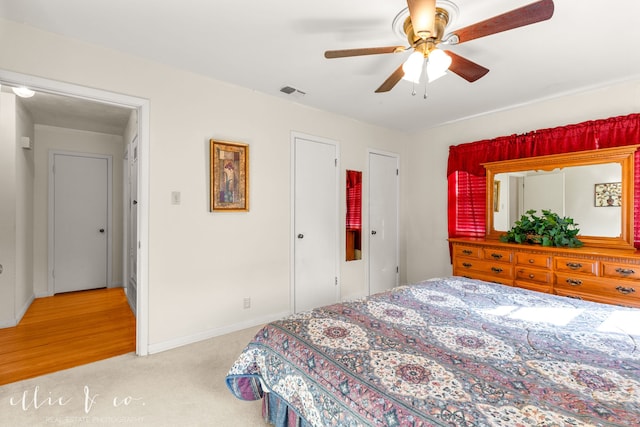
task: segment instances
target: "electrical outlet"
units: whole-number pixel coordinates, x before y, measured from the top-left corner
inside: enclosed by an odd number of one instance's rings
[[[243,308],[245,309],[249,309],[251,306],[251,299],[249,298],[244,298],[243,303]]]

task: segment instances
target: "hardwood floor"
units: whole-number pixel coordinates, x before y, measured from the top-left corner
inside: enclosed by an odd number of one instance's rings
[[[134,317],[122,288],[110,288],[61,294],[34,300],[21,321],[16,327],[0,329],[0,385],[26,379],[135,351],[136,326]]]

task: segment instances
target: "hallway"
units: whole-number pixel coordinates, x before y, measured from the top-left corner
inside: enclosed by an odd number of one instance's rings
[[[135,351],[136,347],[136,321],[122,288],[101,289],[60,294],[34,300],[19,324],[11,328],[0,329],[0,385],[6,384]]]

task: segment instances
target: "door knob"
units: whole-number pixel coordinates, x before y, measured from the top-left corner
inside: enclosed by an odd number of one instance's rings
[[[300,239],[302,239],[304,236],[301,232],[297,237]]]
[[[101,233],[104,233],[106,231],[104,230],[106,229],[103,228],[99,229],[100,234]]]
[[[377,231],[376,230],[372,230],[371,233],[372,235],[376,235],[377,233]]]

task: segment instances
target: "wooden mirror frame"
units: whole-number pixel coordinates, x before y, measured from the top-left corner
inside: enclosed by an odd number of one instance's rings
[[[622,194],[621,201],[621,234],[617,237],[588,236],[578,235],[579,239],[588,247],[615,248],[619,249],[634,250],[634,154],[640,145],[630,145],[621,147],[566,153],[567,154],[549,155],[486,163],[481,164],[486,168],[486,239],[497,239],[506,232],[494,230],[493,218],[494,204],[494,176],[501,173],[535,170],[536,171],[549,171],[560,168],[611,163],[619,163],[621,167]]]

